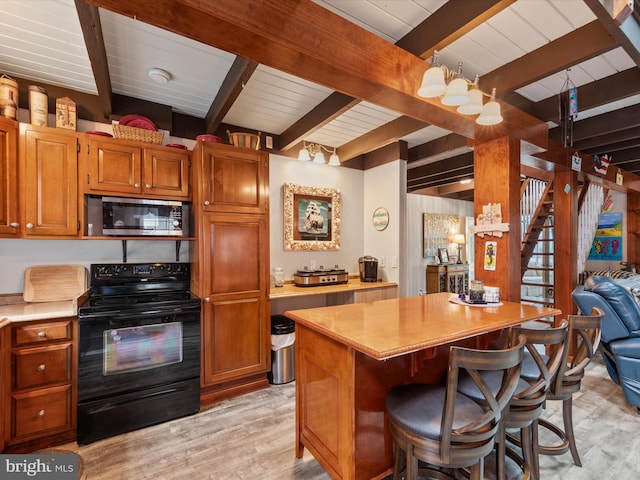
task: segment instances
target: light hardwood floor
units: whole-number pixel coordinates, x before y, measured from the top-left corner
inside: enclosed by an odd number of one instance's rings
[[[193,416],[169,422],[84,446],[71,443],[61,447],[77,452],[83,457],[86,480],[202,480],[206,479],[279,480],[329,480],[329,476],[307,451],[302,459],[295,459],[295,387],[292,383],[276,386],[226,401]],[[589,369],[581,392],[574,397],[574,422],[583,468],[574,466],[570,454],[554,457],[541,457],[541,480],[631,480],[640,478],[640,416],[626,404],[620,388],[611,382],[601,361],[597,360]],[[543,416],[561,422],[560,402],[550,402]]]

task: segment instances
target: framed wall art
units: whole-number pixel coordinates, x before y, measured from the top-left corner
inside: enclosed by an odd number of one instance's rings
[[[340,249],[340,226],[342,205],[340,192],[336,188],[303,186],[289,183],[285,183],[283,187],[284,191],[284,249],[289,251],[312,250],[334,251]]]
[[[450,244],[450,234],[459,232],[462,224],[463,218],[457,215],[439,214],[423,213],[423,258],[431,258],[438,255],[440,248]]]

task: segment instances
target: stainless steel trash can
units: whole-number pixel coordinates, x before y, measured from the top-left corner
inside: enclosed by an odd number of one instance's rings
[[[269,382],[272,384],[284,384],[295,380],[295,357],[294,353],[295,335],[295,322],[282,315],[273,315],[271,318],[271,370],[268,375]]]

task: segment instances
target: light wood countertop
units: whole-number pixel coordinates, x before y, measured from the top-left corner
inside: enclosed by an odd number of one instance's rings
[[[14,322],[67,317],[73,317],[77,315],[77,303],[73,300],[68,301],[33,303],[25,303],[0,306],[0,319],[6,319],[7,322]]]
[[[326,285],[303,287],[299,287],[292,283],[285,283],[283,287],[279,287],[271,288],[269,297],[271,300],[285,298],[325,294],[342,293],[363,290],[369,290],[383,288],[397,287],[397,284],[393,282],[362,282],[358,279],[349,278],[348,284]]]
[[[382,360],[498,330],[532,320],[561,314],[561,310],[504,301],[502,306],[468,306],[449,302],[449,298],[458,297],[450,293],[437,293],[426,295],[352,304],[288,311],[284,314],[298,323],[378,360]]]

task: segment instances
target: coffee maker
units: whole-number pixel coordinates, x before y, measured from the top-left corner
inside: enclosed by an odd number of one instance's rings
[[[367,255],[359,258],[359,264],[360,282],[377,282],[378,278],[378,260],[374,257]]]

